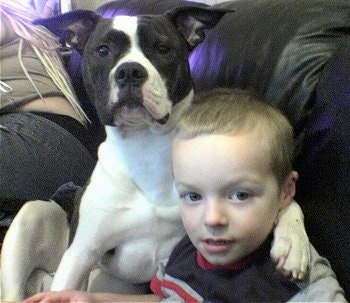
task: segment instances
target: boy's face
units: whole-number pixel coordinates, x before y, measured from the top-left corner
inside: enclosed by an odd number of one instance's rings
[[[256,132],[236,136],[224,135],[203,135],[190,139],[176,139],[173,148],[173,171],[177,190],[180,196],[181,213],[184,226],[193,244],[210,263],[217,265],[229,265],[248,255],[258,248],[266,239],[274,227],[274,223],[279,210],[287,205],[291,200],[294,192],[290,195],[278,187],[277,181],[271,170],[270,157],[263,149],[260,143],[262,137]]]

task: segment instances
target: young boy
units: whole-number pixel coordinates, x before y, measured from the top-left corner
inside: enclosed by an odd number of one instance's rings
[[[292,282],[278,272],[270,257],[271,237],[279,211],[291,203],[295,194],[295,184],[299,175],[292,170],[293,152],[293,130],[286,118],[277,110],[245,91],[225,89],[217,89],[198,96],[197,102],[186,112],[177,129],[173,145],[173,173],[180,200],[181,214],[187,235],[175,248],[169,259],[161,265],[150,285],[154,295],[144,296],[124,296],[113,294],[96,294],[80,292],[49,293],[37,295],[25,302],[57,302],[148,301],[158,301],[164,298],[168,301],[203,302],[247,302],[330,301],[346,302],[343,293],[327,260],[319,256],[311,246],[311,268],[308,278],[303,282]]]
[[[298,173],[292,170],[293,154],[293,130],[287,119],[277,110],[245,91],[219,89],[199,96],[199,100],[185,115],[179,124],[173,145],[173,172],[177,190],[180,197],[181,216],[188,236],[183,239],[174,250],[163,272],[158,272],[151,285],[153,292],[163,298],[175,292],[174,297],[180,297],[187,301],[238,302],[284,302],[291,299],[299,301],[320,301],[344,300],[342,292],[328,264],[317,256],[312,248],[313,261],[307,288],[300,291],[300,284],[291,282],[278,273],[271,259],[269,250],[271,238],[278,212],[292,202],[295,194],[295,184],[298,178]]]

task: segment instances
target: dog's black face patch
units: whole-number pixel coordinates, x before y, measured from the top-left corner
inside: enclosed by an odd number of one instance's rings
[[[88,84],[86,88],[90,99],[94,101],[100,119],[104,120],[106,116],[106,103],[100,100],[108,100],[109,96],[110,86],[109,72],[113,69],[117,61],[127,53],[131,46],[130,38],[125,32],[112,28],[112,20],[103,20],[98,25],[94,31],[93,35],[94,39],[89,39],[84,51],[83,61],[84,74],[84,81]]]
[[[145,55],[151,62],[166,81],[169,98],[175,104],[187,96],[192,87],[192,83],[189,65],[188,62],[188,49],[187,42],[170,21],[162,16],[143,16],[139,18],[137,33],[141,49]]]

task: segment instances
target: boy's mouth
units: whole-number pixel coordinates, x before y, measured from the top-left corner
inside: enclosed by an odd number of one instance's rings
[[[235,242],[234,240],[218,239],[204,239],[202,242],[203,248],[209,253],[223,253],[229,250],[231,247]]]

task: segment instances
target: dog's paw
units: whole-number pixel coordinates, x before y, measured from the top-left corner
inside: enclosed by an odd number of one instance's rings
[[[293,280],[300,280],[305,279],[308,273],[310,261],[310,253],[309,240],[304,227],[303,219],[303,215],[299,206],[294,201],[290,206],[284,209],[279,215],[278,223],[275,228],[273,245],[270,253],[273,260],[277,264],[276,268],[285,276]]]

